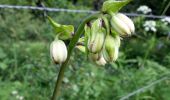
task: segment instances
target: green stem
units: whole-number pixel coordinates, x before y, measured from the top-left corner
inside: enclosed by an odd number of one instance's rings
[[[99,15],[99,13],[95,13],[97,14],[94,14],[85,19],[80,25],[77,30],[77,31],[74,36],[71,40],[69,45],[68,48],[68,56],[66,60],[61,66],[58,76],[58,78],[56,82],[55,87],[52,98],[50,99],[52,100],[56,100],[59,95],[59,93],[62,81],[64,76],[64,72],[67,66],[72,52],[75,46],[78,41],[79,38],[84,31],[84,27],[86,23],[92,20],[97,18]]]
[[[170,1],[164,9],[161,15],[165,15],[165,14],[170,6]]]

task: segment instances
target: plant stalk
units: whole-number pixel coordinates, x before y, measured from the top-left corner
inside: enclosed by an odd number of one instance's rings
[[[62,81],[64,76],[64,72],[68,64],[71,54],[73,50],[76,45],[76,42],[77,44],[79,38],[84,31],[84,27],[86,23],[94,19],[98,18],[99,14],[100,13],[96,13],[88,17],[81,23],[72,39],[71,39],[70,43],[68,47],[68,56],[66,60],[61,66],[58,76],[55,86],[53,94],[51,100],[56,100],[58,98],[59,94]]]
[[[165,15],[165,14],[170,6],[170,1],[164,9],[161,15]]]

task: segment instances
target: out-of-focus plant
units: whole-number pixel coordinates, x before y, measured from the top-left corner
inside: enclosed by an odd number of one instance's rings
[[[170,24],[170,17],[166,17],[160,20],[163,22],[164,22],[165,26],[166,25]]]
[[[156,22],[152,20],[148,20],[150,21],[146,21],[143,26],[144,26],[145,31],[149,31],[156,32],[157,31],[156,26]]]
[[[170,29],[170,25],[165,23],[159,19],[146,18],[143,16],[133,18],[136,30],[134,35],[130,38],[124,38],[119,49],[119,56],[116,62],[107,63],[100,59],[101,62],[91,60],[87,62],[87,58],[83,40],[79,38],[79,41],[75,47],[83,52],[79,52],[76,48],[70,58],[68,69],[66,72],[62,82],[63,88],[60,89],[63,91],[60,97],[61,100],[75,100],[79,99],[84,100],[118,100],[132,93],[135,94],[128,98],[130,100],[169,100],[170,87],[170,83],[169,79],[159,82],[151,87],[142,89],[142,92],[134,93],[136,91],[151,84],[155,81],[162,77],[163,79],[168,74],[170,67],[170,34],[169,36]],[[52,31],[50,26],[45,22],[37,17],[35,19],[29,11],[22,10],[0,9],[0,35],[0,88],[1,86],[0,95],[0,99],[5,100],[19,100],[15,98],[18,97],[23,96],[25,100],[48,100],[53,90],[54,84],[57,78],[55,73],[59,71],[59,65],[54,66],[52,62],[49,59],[49,41],[52,41],[55,36]],[[80,13],[50,12],[48,14],[59,23],[68,24],[73,24],[75,28],[77,28],[79,21],[88,14]],[[83,0],[78,0],[77,4],[73,5],[69,3],[75,0],[47,0],[53,5],[48,5],[44,3],[47,7],[56,7],[76,9],[92,9],[91,5],[93,1]],[[160,8],[162,1],[148,0],[137,0],[125,7],[128,9],[121,9],[125,12],[131,12],[136,11],[135,8],[142,4],[148,5],[152,10],[152,14],[160,14],[161,8]],[[144,23],[150,20],[155,20],[157,32],[147,31],[144,30]],[[1,0],[0,3],[3,4],[28,5],[25,1],[15,2],[18,0]],[[169,0],[164,0],[166,5],[163,8],[168,4]],[[96,64],[105,65],[105,67],[100,67]],[[90,57],[91,53],[90,52],[88,58],[94,58],[97,56]],[[13,95],[16,90],[19,95]],[[67,47],[67,45],[69,40],[65,41]],[[36,2],[36,0],[28,0],[31,1]],[[87,7],[85,3],[89,3]],[[160,6],[156,5],[160,4]]]
[[[155,19],[152,19],[146,18],[143,16],[139,16],[135,18],[134,19],[135,24],[137,31],[138,29],[137,33],[139,37],[139,35],[144,35],[148,37],[148,36],[152,37],[151,33],[153,33],[157,36],[165,35],[168,36],[169,34],[170,29],[168,28],[170,24],[170,18],[168,17],[163,18],[159,20]],[[152,9],[147,6],[143,5],[141,6],[136,10],[143,13],[144,14],[148,14],[152,12]],[[140,29],[143,27],[144,28],[144,32],[143,29]]]
[[[140,6],[137,10],[139,12],[144,13],[142,14],[147,14],[152,12],[152,9],[145,5]]]

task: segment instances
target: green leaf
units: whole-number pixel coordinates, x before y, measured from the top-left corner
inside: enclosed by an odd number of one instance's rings
[[[50,22],[50,23],[53,27],[55,32],[59,39],[64,40],[66,40],[72,38],[72,34],[74,33],[74,26],[70,25],[62,25],[57,23],[48,16],[48,18]]]
[[[78,45],[75,47],[81,51],[81,52],[86,53],[86,51],[85,48],[86,50],[85,46],[79,45]]]
[[[59,32],[60,36],[59,34],[59,39],[65,40],[68,39],[72,38],[72,36],[74,33],[74,27],[71,25],[61,25],[61,27],[57,29],[56,28],[56,32]]]
[[[9,67],[4,63],[0,63],[0,69],[5,70]]]
[[[115,13],[119,11],[120,9],[131,1],[133,0],[127,0],[119,1],[111,0],[107,0],[109,1],[105,1],[103,4],[102,11],[104,12],[111,13],[109,12]]]
[[[4,52],[4,50],[0,48],[0,59],[2,59],[6,57],[6,55],[7,57],[6,52]]]

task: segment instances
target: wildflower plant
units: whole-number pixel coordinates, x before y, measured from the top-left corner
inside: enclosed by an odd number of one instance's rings
[[[166,25],[170,24],[170,17],[166,17],[160,20],[162,21],[165,25]]]
[[[142,14],[147,14],[152,12],[152,9],[145,5],[141,5],[137,10],[139,12],[144,13]]]
[[[144,26],[143,24],[145,31],[149,31],[156,32],[157,31],[156,26],[156,22],[153,20],[148,20],[150,21],[145,21]]]
[[[49,17],[48,18],[50,22],[53,27],[56,34],[56,36],[53,42],[51,43],[50,50],[51,57],[56,64],[60,64],[61,66],[58,77],[53,94],[52,99],[53,100],[55,100],[59,94],[59,90],[64,76],[64,71],[67,66],[72,52],[75,47],[86,54],[88,58],[94,62],[95,63],[103,66],[107,63],[113,62],[117,60],[119,53],[119,49],[121,42],[121,38],[125,37],[130,36],[134,33],[135,29],[134,25],[131,19],[129,18],[125,15],[119,12],[120,9],[131,1],[131,0],[118,1],[112,0],[104,1],[101,11],[97,13],[95,13],[85,19],[79,26],[76,32],[74,32],[74,27],[71,25],[62,25],[57,23]],[[65,45],[64,40],[70,40],[70,42],[68,46]],[[76,45],[78,44],[76,43],[80,44],[82,45]]]

